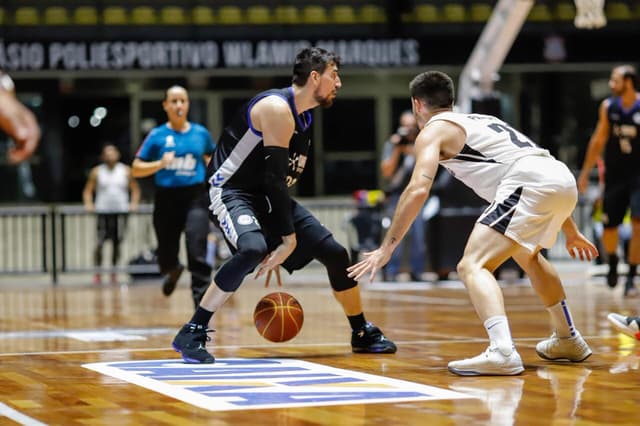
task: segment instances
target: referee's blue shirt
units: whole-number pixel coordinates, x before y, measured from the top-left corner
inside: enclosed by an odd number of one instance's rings
[[[136,155],[140,160],[147,162],[160,160],[165,152],[175,152],[175,158],[171,164],[155,173],[155,182],[158,187],[184,187],[203,183],[205,179],[206,166],[202,155],[211,155],[215,147],[214,143],[207,129],[201,125],[189,122],[189,130],[182,132],[174,130],[166,123],[152,129],[143,142]]]

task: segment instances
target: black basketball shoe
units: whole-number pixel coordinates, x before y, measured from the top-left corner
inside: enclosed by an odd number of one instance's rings
[[[635,296],[639,293],[635,286],[634,281],[634,277],[632,276],[627,276],[625,284],[624,292],[624,296],[626,297],[630,297]]]
[[[167,274],[165,276],[163,282],[162,289],[164,296],[170,296],[175,289],[178,281],[184,269],[184,265],[178,264],[178,266]]]
[[[181,329],[174,338],[172,345],[174,349],[182,355],[183,360],[187,363],[215,363],[215,358],[206,349],[206,342],[211,340],[207,333],[216,331],[208,328],[201,325],[197,325],[192,323],[186,323]]]
[[[351,340],[352,350],[355,353],[395,353],[397,349],[396,345],[385,336],[378,327],[368,322],[364,327],[353,331]]]

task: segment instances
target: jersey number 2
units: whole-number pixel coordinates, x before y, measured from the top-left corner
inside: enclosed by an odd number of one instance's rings
[[[487,126],[496,132],[500,133],[504,131],[508,132],[510,140],[512,143],[519,147],[536,147],[535,143],[534,143],[521,133],[508,126],[504,124],[496,123],[492,123]]]

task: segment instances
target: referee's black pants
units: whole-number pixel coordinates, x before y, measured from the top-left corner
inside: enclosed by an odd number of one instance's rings
[[[166,274],[179,266],[178,256],[180,237],[184,230],[189,270],[191,274],[191,285],[194,302],[197,307],[209,284],[212,267],[206,262],[207,240],[209,229],[208,206],[208,197],[204,185],[194,185],[194,186],[170,188],[158,188],[156,192],[153,215],[153,222],[158,242],[157,256],[161,273]]]

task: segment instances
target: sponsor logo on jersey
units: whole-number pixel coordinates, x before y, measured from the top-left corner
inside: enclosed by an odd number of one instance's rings
[[[294,185],[297,181],[299,176],[301,175],[304,170],[306,163],[307,159],[306,155],[295,154],[291,157],[289,157],[289,164],[288,162],[289,172],[286,181],[287,186],[290,187]]]
[[[196,168],[197,164],[196,158],[190,153],[182,157],[175,157],[171,163],[165,168],[169,170],[173,170],[177,172],[176,174],[193,174]]]
[[[215,187],[220,187],[224,182],[225,178],[222,174],[221,172],[217,172],[211,177],[210,181],[211,185]]]
[[[176,146],[175,142],[174,137],[173,135],[167,135],[165,141],[165,147],[168,148],[174,147]]]
[[[83,367],[129,382],[211,411],[259,409],[377,403],[392,403],[404,401],[419,401],[468,398],[472,397],[462,393],[397,379],[330,367],[305,361],[290,359],[253,359],[232,358],[228,359],[216,359],[216,364],[187,364],[179,360],[160,360],[113,362],[86,364]]]
[[[243,215],[245,214],[241,215],[237,218],[237,223],[240,225],[249,225],[255,222],[257,222],[255,218],[255,217],[248,215]]]

